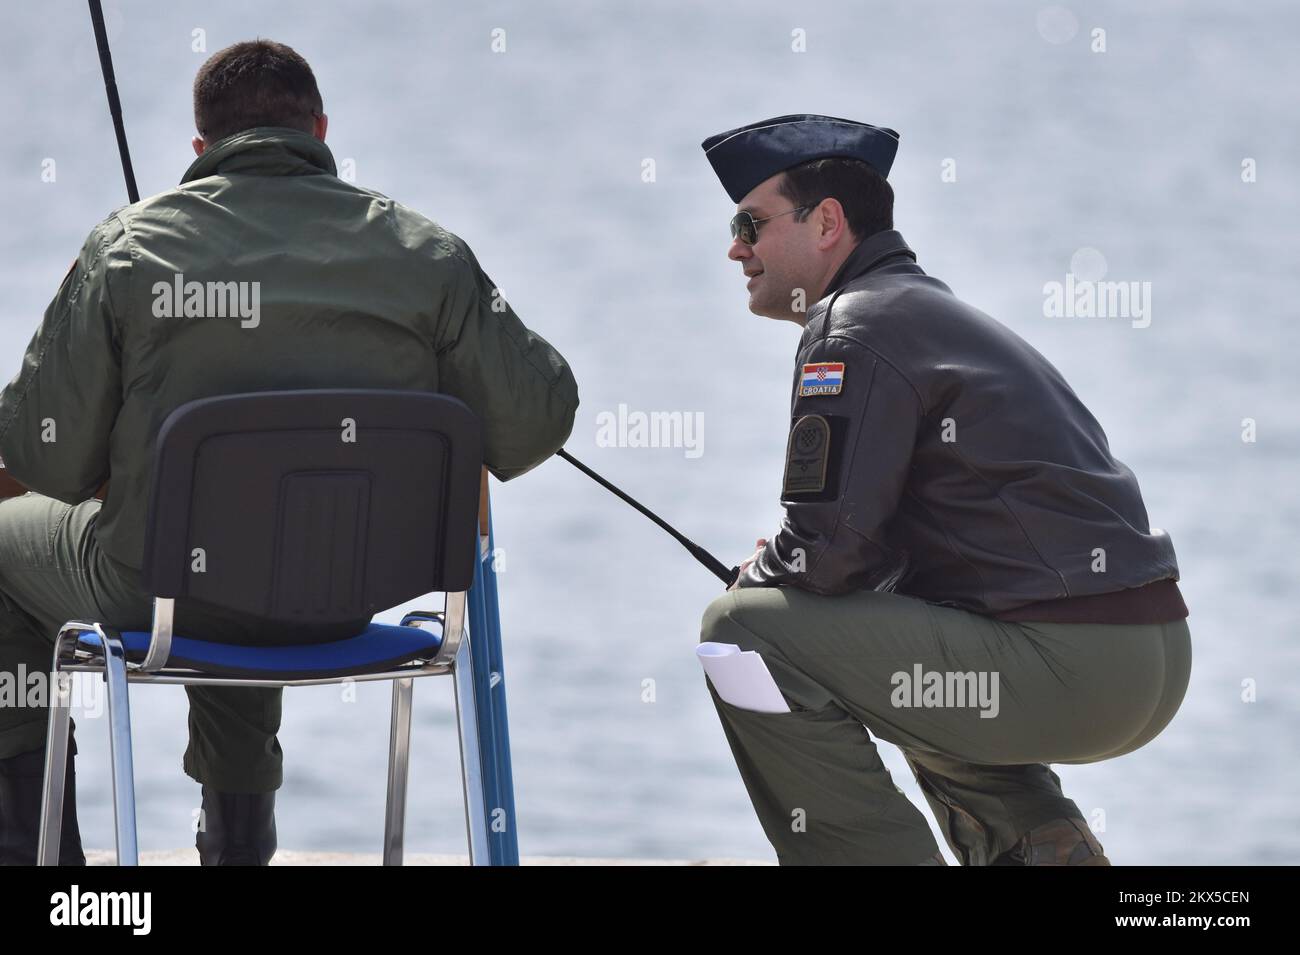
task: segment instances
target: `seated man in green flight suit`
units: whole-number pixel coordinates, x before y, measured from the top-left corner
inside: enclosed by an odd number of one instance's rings
[[[559,449],[571,431],[578,401],[576,383],[562,355],[518,320],[463,240],[396,201],[341,180],[325,140],[327,120],[313,73],[301,56],[283,44],[260,40],[236,44],[211,56],[194,80],[195,159],[178,187],[117,210],[96,226],[65,277],[14,378],[0,397],[0,454],[11,476],[32,492],[0,501],[0,675],[48,671],[57,628],[68,619],[96,619],[121,629],[149,629],[151,602],[139,582],[152,447],[160,423],[178,406],[201,397],[258,390],[340,387],[438,391],[462,399],[483,421],[485,465],[502,481],[523,474]],[[266,864],[275,850],[274,793],[282,783],[281,689],[188,686],[190,739],[183,770],[201,784],[205,824],[196,841],[202,864]],[[0,705],[0,864],[34,863],[48,711],[41,706]],[[311,642],[345,636],[306,629],[296,632],[177,601],[176,632],[229,642]],[[199,315],[172,297],[192,282],[239,293],[217,316]],[[60,862],[84,863],[77,826],[71,757]],[[92,495],[108,480],[103,506]]]
[[[729,252],[748,278],[750,311],[801,325],[781,499],[786,519],[741,567],[737,580],[704,614],[702,640],[758,652],[788,709],[740,706],[707,684],[760,823],[783,864],[944,864],[924,816],[897,790],[879,757],[871,735],[900,746],[956,858],[966,865],[1109,865],[1101,846],[1048,763],[1089,763],[1131,752],[1154,738],[1178,711],[1190,675],[1190,637],[1171,538],[1150,524],[1135,476],[1110,451],[1102,428],[1049,361],[1007,327],[956,298],[946,284],[926,274],[893,224],[893,192],[886,179],[899,144],[896,131],[829,116],[800,113],[768,119],[707,138],[701,146],[737,209]]]

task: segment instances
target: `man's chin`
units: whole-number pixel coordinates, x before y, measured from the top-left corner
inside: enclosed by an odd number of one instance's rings
[[[767,303],[751,297],[747,307],[756,316],[774,320],[792,320],[792,315],[771,303]]]

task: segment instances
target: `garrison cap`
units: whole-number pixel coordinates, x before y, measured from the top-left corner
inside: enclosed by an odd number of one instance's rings
[[[753,188],[771,176],[802,163],[821,158],[840,157],[860,160],[870,165],[883,177],[887,177],[897,150],[899,134],[894,130],[845,119],[815,114],[791,114],[761,121],[711,136],[700,145],[731,199],[738,203]]]

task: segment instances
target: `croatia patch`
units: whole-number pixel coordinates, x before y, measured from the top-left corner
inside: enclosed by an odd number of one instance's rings
[[[803,365],[799,393],[799,397],[840,394],[845,371],[845,362],[821,362]]]

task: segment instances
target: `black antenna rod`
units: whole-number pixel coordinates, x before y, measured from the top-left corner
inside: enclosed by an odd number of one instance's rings
[[[561,447],[557,454],[647,517],[667,532],[692,554],[698,561],[729,587],[736,579],[739,573],[739,567],[734,567],[729,570],[715,557],[702,547],[691,541],[654,513],[572,456]]]
[[[130,158],[123,120],[120,100],[117,88],[101,3],[101,0],[88,0],[110,111],[114,124],[120,157],[126,182],[128,196],[131,203],[139,202],[139,195]]]

